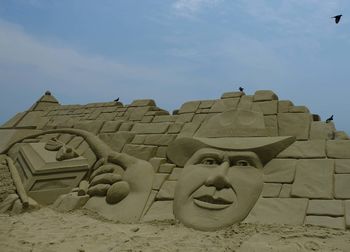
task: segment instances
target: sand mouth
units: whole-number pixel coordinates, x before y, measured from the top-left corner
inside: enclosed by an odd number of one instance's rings
[[[212,210],[219,210],[224,209],[230,206],[233,202],[234,201],[222,198],[214,198],[213,196],[209,195],[202,195],[204,196],[195,197],[193,200],[196,206],[197,205],[199,207]]]

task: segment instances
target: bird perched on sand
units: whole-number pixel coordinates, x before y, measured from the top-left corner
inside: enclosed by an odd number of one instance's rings
[[[119,101],[119,96],[118,98],[113,101],[117,102]]]
[[[335,19],[335,23],[338,24],[342,16],[341,14],[339,15],[337,15],[330,18],[334,18]]]
[[[332,116],[327,119],[326,118],[326,123],[328,123],[332,121],[333,121],[333,114]]]
[[[239,91],[242,92],[244,91],[244,88],[243,87],[239,87]]]

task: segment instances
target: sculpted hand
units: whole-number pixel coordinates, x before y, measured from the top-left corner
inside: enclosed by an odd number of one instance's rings
[[[147,162],[133,157],[123,153],[112,152],[108,157],[107,163],[102,165],[95,170],[92,174],[90,178],[90,183],[89,188],[87,193],[91,196],[106,196],[106,202],[110,204],[115,204],[119,202],[123,199],[129,194],[130,190],[130,184],[126,181],[125,181],[123,176],[125,171],[136,165],[137,166],[143,165]]]

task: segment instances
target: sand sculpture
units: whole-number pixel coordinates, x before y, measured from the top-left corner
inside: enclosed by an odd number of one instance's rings
[[[272,91],[262,90],[246,96],[244,92],[225,92],[220,99],[187,102],[172,114],[157,107],[153,100],[136,100],[125,106],[118,101],[83,105],[60,105],[50,92],[46,92],[29,110],[16,115],[0,128],[0,211],[18,213],[42,206],[50,206],[60,211],[70,211],[80,208],[88,209],[108,219],[121,222],[143,222],[156,220],[175,219],[189,227],[202,230],[214,230],[240,222],[290,224],[295,225],[312,224],[344,229],[350,227],[350,141],[345,132],[335,130],[333,122],[323,122],[318,115],[311,114],[305,106],[294,106],[291,101],[281,100]]]
[[[239,222],[245,219],[260,196],[263,185],[263,166],[280,152],[294,142],[294,137],[264,137],[264,128],[263,117],[261,113],[244,110],[228,110],[212,117],[200,127],[193,138],[185,137],[177,139],[168,147],[168,158],[177,165],[185,167],[175,188],[174,201],[174,211],[175,217],[185,224],[196,229],[213,230]],[[242,137],[242,135],[256,135],[256,137]],[[243,133],[239,129],[244,129]]]

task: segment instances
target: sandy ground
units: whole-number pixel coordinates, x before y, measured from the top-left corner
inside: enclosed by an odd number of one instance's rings
[[[137,224],[123,224],[107,222],[83,211],[78,211],[63,214],[48,208],[44,208],[37,211],[14,216],[4,214],[0,215],[0,252],[15,251],[43,251],[47,252],[58,251],[68,252],[73,251],[167,251],[254,251],[259,252],[274,251],[278,252],[291,251],[350,251],[350,231],[345,231],[311,226],[295,227],[291,226],[240,224],[215,232],[202,232],[187,228],[181,224],[173,222],[157,222]]]

